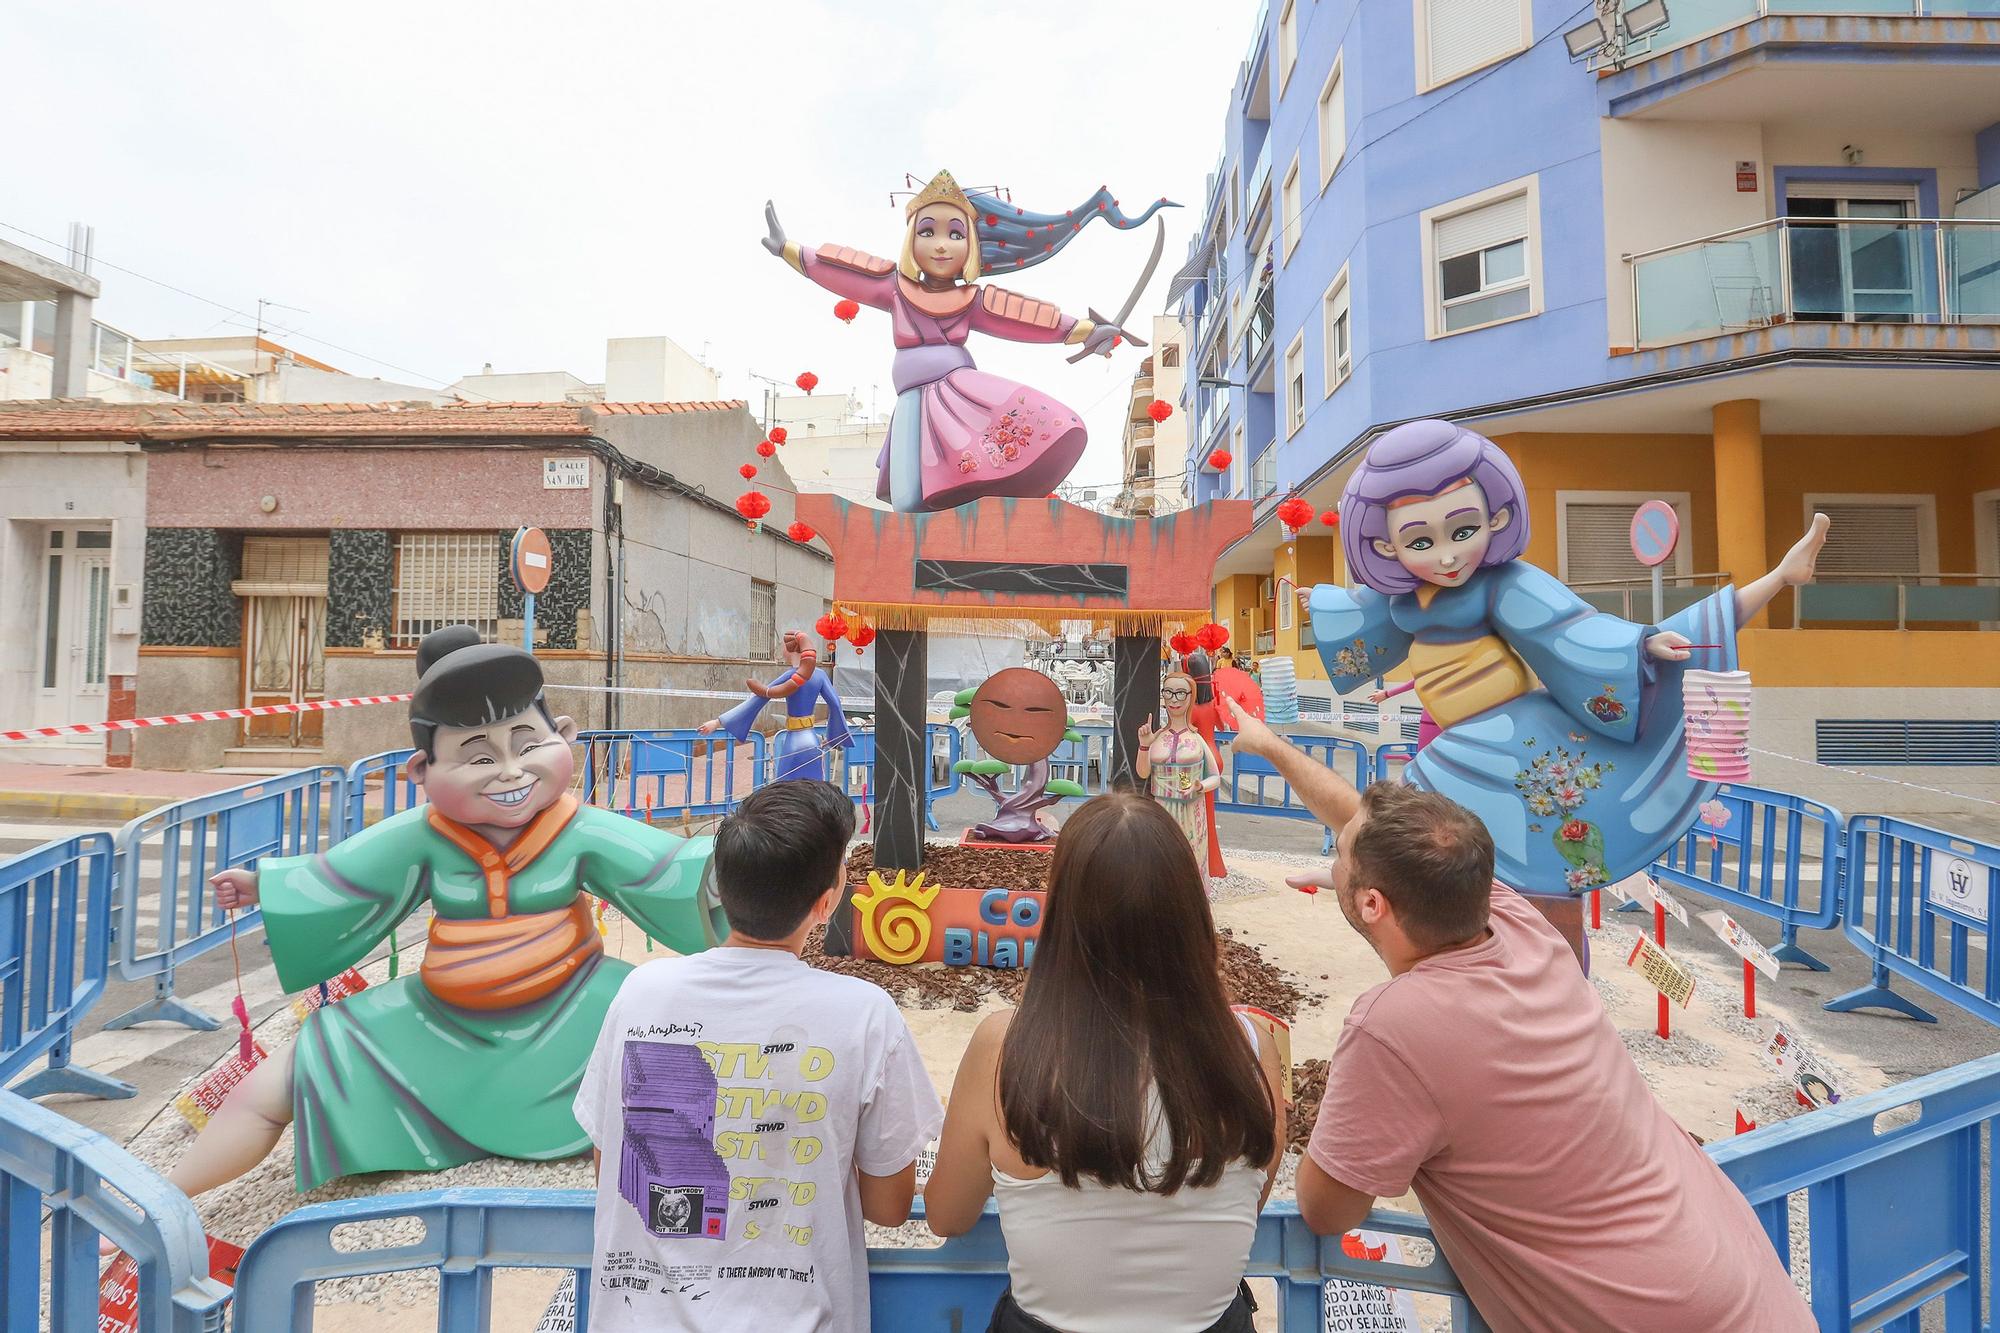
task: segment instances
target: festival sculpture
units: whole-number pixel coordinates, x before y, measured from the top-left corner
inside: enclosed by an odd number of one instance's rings
[[[1065,742],[1081,740],[1068,717],[1066,698],[1051,678],[1030,668],[1018,667],[998,671],[975,689],[962,691],[955,697],[951,719],[968,718],[971,732],[989,758],[960,760],[954,770],[969,778],[997,801],[996,817],[971,828],[966,838],[972,842],[1038,845],[1051,843],[1056,833],[1040,821],[1039,812],[1069,797],[1085,796],[1084,788],[1069,780],[1051,778],[1050,756]],[[1018,767],[1026,769],[1015,793],[1007,795],[998,780]]]
[[[307,1190],[337,1176],[385,1170],[439,1170],[486,1156],[548,1161],[589,1148],[570,1106],[598,1030],[630,965],[604,956],[588,895],[607,898],[652,938],[680,953],[699,952],[727,937],[726,920],[704,881],[713,839],[685,838],[580,802],[572,794],[574,722],[548,710],[539,663],[517,647],[481,643],[471,627],[454,625],[423,639],[409,721],[416,750],[405,765],[428,799],[312,856],[266,859],[255,869],[225,869],[211,881],[224,908],[259,907],[278,978],[288,992],[308,989],[359,962],[427,899],[434,912],[421,969],[310,1011],[293,1046],[264,1061],[234,1091],[168,1179],[193,1195],[242,1175],[270,1152],[287,1122],[296,1123],[296,1185]]]
[[[1493,442],[1451,422],[1419,421],[1395,428],[1372,445],[1344,488],[1339,523],[1348,570],[1359,590],[1320,584],[1306,595],[1319,652],[1336,689],[1346,692],[1408,660],[1420,701],[1439,729],[1405,769],[1404,781],[1449,796],[1478,815],[1495,837],[1497,878],[1516,888],[1540,893],[1582,892],[1646,868],[1694,824],[1700,804],[1717,790],[1686,772],[1681,677],[1692,654],[1714,671],[1735,669],[1737,627],[1763,609],[1781,589],[1810,582],[1829,524],[1821,514],[1775,569],[1740,587],[1725,587],[1656,625],[1637,625],[1592,609],[1559,581],[1519,558],[1529,543],[1524,488],[1515,466]]]
[[[1110,352],[1121,341],[1143,347],[1144,341],[1121,327],[1158,258],[1164,235],[1156,236],[1152,259],[1123,312],[1108,322],[1093,309],[1087,318],[1069,317],[1051,305],[980,283],[980,278],[1025,269],[1049,259],[1098,216],[1121,229],[1141,224],[1169,202],[1163,199],[1128,218],[1105,188],[1063,214],[1029,212],[997,192],[965,191],[942,170],[908,201],[900,260],[893,262],[841,245],[807,246],[789,239],[767,201],[765,248],[829,292],[891,314],[895,354],[893,380],[898,395],[878,465],[877,496],[901,513],[942,510],[987,496],[1041,498],[1065,479],[1083,451],[1087,434],[1078,413],[1039,391],[977,369],[965,345],[972,331],[1023,343],[1064,343],[1081,348],[1071,359]]]
[[[777,736],[774,780],[827,779],[827,748],[848,748],[853,742],[831,674],[818,669],[818,652],[806,634],[787,631],[783,637],[783,653],[789,670],[768,685],[747,680],[750,697],[717,718],[703,723],[698,730],[707,735],[721,728],[738,743],[745,742],[767,702],[783,701],[786,713],[785,729]],[[815,708],[823,702],[827,709],[827,741],[819,739]]]
[[[1213,797],[1223,774],[1214,745],[1196,729],[1190,714],[1198,702],[1198,679],[1189,669],[1176,669],[1162,676],[1161,700],[1166,714],[1166,727],[1156,730],[1150,721],[1141,724],[1137,734],[1139,744],[1135,754],[1135,774],[1149,783],[1152,794],[1174,818],[1186,836],[1198,861],[1206,859],[1211,876],[1222,874],[1213,816]],[[1208,659],[1196,652],[1200,668],[1205,676]],[[1211,692],[1208,705],[1214,706]]]

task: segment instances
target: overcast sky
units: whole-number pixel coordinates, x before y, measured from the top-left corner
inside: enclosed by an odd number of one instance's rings
[[[61,241],[72,219],[95,225],[102,319],[144,338],[248,332],[237,315],[104,266],[113,263],[243,312],[268,297],[281,340],[350,372],[440,386],[491,362],[497,371],[567,370],[600,381],[606,336],[668,335],[718,369],[728,397],[761,398],[750,371],[786,380],[810,368],[828,389],[891,400],[887,318],[870,311],[846,327],[831,316],[833,299],[759,248],[767,196],[795,241],[836,241],[893,258],[900,244],[902,176],[949,168],[966,185],[1007,185],[1028,208],[1065,210],[1103,183],[1126,202],[1171,196],[1166,256],[1132,323],[1144,332],[1197,222],[1204,179],[1219,152],[1227,97],[1255,20],[1252,0],[992,2],[578,0],[562,6],[513,0],[353,0],[314,6],[215,0],[196,6],[65,0],[7,0],[4,39],[16,130],[9,140],[0,223]],[[1084,413],[1093,440],[1072,481],[1116,481],[1123,391],[1140,353],[1069,367],[1058,350],[974,339],[980,366],[1033,384]],[[1082,313],[1116,311],[1146,258],[1146,236],[1097,226],[1044,266],[1002,278],[1002,285]]]

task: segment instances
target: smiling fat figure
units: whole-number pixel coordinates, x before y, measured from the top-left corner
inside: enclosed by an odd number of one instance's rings
[[[979,688],[970,705],[970,726],[977,741],[993,758],[1015,765],[1031,764],[1049,757],[1062,742],[1067,726],[1067,703],[1053,679],[1027,667],[1007,668],[988,678]]]

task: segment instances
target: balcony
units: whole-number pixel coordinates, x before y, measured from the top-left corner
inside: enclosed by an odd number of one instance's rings
[[[1205,455],[1215,436],[1227,429],[1230,417],[1231,389],[1225,385],[1217,385],[1198,392],[1199,409],[1193,438]]]
[[[1250,499],[1260,501],[1277,494],[1278,486],[1278,462],[1275,441],[1267,443],[1254,465]]]
[[[1979,624],[2000,624],[2000,576],[1943,573],[1917,576],[1886,574],[1876,575],[1849,575],[1840,582],[1817,582],[1800,589],[1795,619],[1798,627],[1835,624],[1904,630],[1923,629],[1960,629]]]
[[[1634,295],[1633,334],[1637,348],[1654,348],[1794,323],[1897,325],[2000,325],[2000,220],[1907,220],[1782,218],[1627,257]]]
[[[1259,290],[1248,313],[1247,348],[1247,363],[1253,381],[1261,361],[1266,359],[1270,353],[1274,326],[1274,291],[1270,281],[1266,280]],[[1259,385],[1260,390],[1268,391],[1268,385]]]

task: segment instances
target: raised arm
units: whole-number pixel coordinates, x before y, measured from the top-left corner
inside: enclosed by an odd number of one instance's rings
[[[781,258],[794,269],[827,290],[878,309],[888,310],[893,296],[896,273],[893,263],[848,247],[825,245],[814,248],[788,239],[776,215],[773,203],[766,202],[767,236],[759,241],[769,253]]]
[[[1293,788],[1302,803],[1326,826],[1337,832],[1357,813],[1361,793],[1351,784],[1273,732],[1265,723],[1245,712],[1235,700],[1224,695],[1224,706],[1237,733],[1231,751],[1250,755],[1270,761],[1283,779]]]

